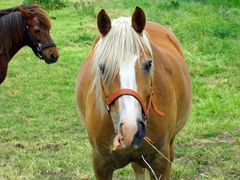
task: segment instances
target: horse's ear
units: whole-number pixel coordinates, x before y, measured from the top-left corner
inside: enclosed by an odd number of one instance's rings
[[[34,16],[34,12],[30,12],[32,11],[28,12],[30,11],[23,9],[25,8],[19,7],[18,9],[23,17],[27,19],[32,19]]]
[[[140,34],[141,34],[143,30],[145,27],[146,23],[146,19],[144,11],[139,7],[137,6],[132,16],[132,26],[135,31]]]
[[[110,31],[111,27],[111,21],[109,17],[106,13],[104,9],[102,9],[98,14],[97,18],[97,22],[98,28],[101,34],[104,36]]]

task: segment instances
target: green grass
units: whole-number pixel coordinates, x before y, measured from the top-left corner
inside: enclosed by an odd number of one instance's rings
[[[69,3],[67,7],[56,10],[48,10],[49,15],[52,19],[53,27],[51,32],[60,52],[60,57],[58,63],[51,65],[47,65],[36,58],[29,48],[22,49],[11,61],[7,78],[0,88],[0,179],[74,179],[87,178],[94,179],[92,167],[91,148],[87,138],[86,131],[80,122],[75,101],[75,81],[80,66],[90,50],[94,38],[97,33],[96,20],[96,13],[104,7],[112,18],[131,15],[136,5],[140,6],[145,10],[148,20],[156,21],[168,27],[179,37],[184,50],[192,79],[193,89],[193,104],[191,116],[187,124],[177,137],[175,143],[175,159],[172,170],[173,179],[240,179],[240,157],[240,97],[240,0],[227,1],[201,0],[174,0],[170,1],[162,0],[141,1],[137,0],[113,0],[111,1],[97,1],[92,4],[81,1]],[[133,172],[129,166],[114,173],[115,179],[133,179]],[[21,3],[21,0],[0,1],[0,8],[15,6]]]

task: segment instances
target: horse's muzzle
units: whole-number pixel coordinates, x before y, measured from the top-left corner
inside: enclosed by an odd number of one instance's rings
[[[58,59],[58,55],[57,55],[53,53],[52,53],[48,56],[50,57],[44,57],[43,55],[43,58],[47,64],[51,64],[56,62]]]
[[[59,56],[58,52],[56,47],[49,47],[51,48],[44,49],[41,51],[41,55],[43,60],[48,64],[50,64],[54,63],[58,60]]]
[[[128,123],[121,123],[119,129],[118,133],[114,140],[113,145],[113,150],[119,151],[129,149],[136,149],[140,146],[143,139],[145,135],[145,125],[142,120],[137,120],[137,126],[132,127],[127,124]]]

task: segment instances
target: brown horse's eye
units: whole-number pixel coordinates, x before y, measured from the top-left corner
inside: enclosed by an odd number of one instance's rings
[[[99,64],[99,68],[102,74],[103,75],[105,71],[105,65],[103,64]]]
[[[152,60],[147,60],[147,61],[143,63],[143,71],[148,74],[149,73],[150,73],[152,65]]]
[[[41,32],[40,29],[36,29],[34,30],[36,33],[40,33]]]

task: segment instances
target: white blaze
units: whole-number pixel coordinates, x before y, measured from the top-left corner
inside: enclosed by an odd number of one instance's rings
[[[128,95],[124,95],[119,98],[119,105],[120,123],[124,121],[124,123],[131,124],[131,125],[135,126],[137,125],[136,120],[140,117],[141,113],[141,108],[138,101],[132,96]],[[120,88],[123,89],[129,89],[137,91],[136,74],[135,70],[135,66],[138,56],[134,55],[127,60],[121,63],[120,64],[120,73],[119,71],[120,79]]]

